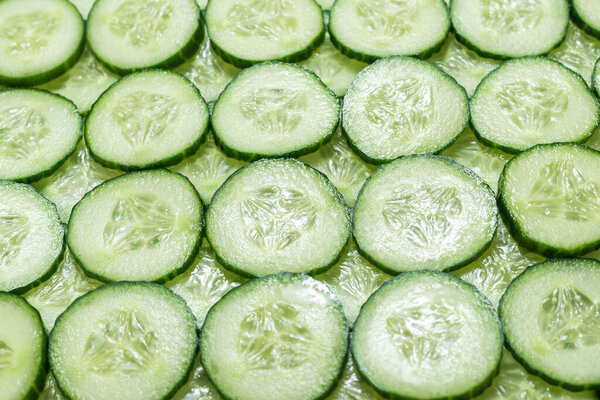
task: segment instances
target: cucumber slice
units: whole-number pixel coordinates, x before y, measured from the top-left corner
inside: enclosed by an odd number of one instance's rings
[[[353,212],[353,232],[360,252],[382,270],[394,275],[403,272],[426,269],[435,270],[453,270],[469,263],[485,251],[491,243],[497,224],[497,210],[493,191],[475,174],[447,158],[436,156],[408,156],[380,167],[366,182],[355,204]]]
[[[477,86],[487,74],[499,66],[501,62],[497,60],[481,57],[460,43],[453,34],[450,34],[439,51],[430,57],[428,61],[439,67],[447,73],[456,79],[458,83],[464,87],[468,95],[472,96]]]
[[[43,389],[39,395],[38,400],[68,400],[64,396],[60,391],[54,377],[51,371],[47,376],[45,384]]]
[[[243,276],[254,277],[284,271],[316,274],[326,271],[338,260],[350,236],[350,220],[341,196],[325,176],[307,165],[292,159],[259,160],[240,169],[229,178],[214,195],[206,214],[206,234],[218,260],[227,268]]]
[[[600,262],[589,259],[553,259],[529,268],[510,285],[501,300],[499,310],[501,320],[505,331],[507,345],[513,354],[527,369],[550,383],[572,390],[600,389],[600,350],[598,332],[600,328],[600,293],[598,289],[600,282]]]
[[[84,35],[84,22],[76,8],[68,0],[3,0],[0,5],[0,84],[15,86],[29,86],[43,83],[59,76],[76,63],[84,49],[85,44]]]
[[[600,1],[596,0],[572,0],[571,3],[572,7],[571,8],[573,20],[586,31],[598,38],[600,38]]]
[[[372,62],[382,57],[401,55],[426,57],[434,52],[442,43],[448,34],[450,27],[450,19],[447,7],[442,0],[397,0],[393,1],[381,0],[337,0],[330,11],[329,32],[333,43],[341,52],[350,57],[366,62]]]
[[[308,58],[313,51],[323,41],[325,32],[322,12],[315,0],[221,0],[209,2],[205,12],[205,18],[211,43],[214,49],[223,59],[239,68],[244,68],[263,61],[275,60],[289,62],[296,62]]]
[[[507,163],[500,179],[498,205],[501,213],[511,232],[518,242],[545,256],[573,256],[583,254],[600,247],[600,176],[600,152],[585,146],[569,143],[540,145],[520,154]]]
[[[561,43],[564,38],[569,18],[569,8],[566,0],[452,0],[450,10],[454,29],[459,40],[476,51],[483,56],[500,59],[504,59],[546,54]]]
[[[476,137],[471,129],[467,128],[452,145],[440,154],[448,157],[470,169],[485,181],[492,189],[496,194],[498,187],[498,181],[504,166],[513,156],[500,150],[483,145]]]
[[[49,338],[49,358],[53,373],[63,393],[71,400],[96,399],[166,400],[182,386],[192,368],[198,344],[194,316],[183,300],[161,285],[142,282],[121,282],[103,286],[77,299],[57,320]]]
[[[344,98],[342,126],[350,146],[367,162],[377,164],[390,161],[400,156],[416,154],[436,153],[449,146],[466,127],[469,119],[468,97],[464,89],[450,76],[430,63],[406,57],[390,57],[376,62],[363,70],[353,82]]]
[[[30,89],[7,89],[0,92],[0,179],[8,179],[23,182],[32,182],[51,174],[73,153],[81,136],[81,118],[72,102],[60,96],[45,91]]]
[[[47,371],[46,362],[46,352],[47,340],[39,313],[22,298],[12,294],[0,292],[0,315],[2,315],[2,324],[0,324],[0,386],[3,400],[24,400],[35,399],[42,388]]]
[[[200,357],[198,356],[194,364],[194,368],[188,381],[184,385],[170,400],[222,400],[222,398],[212,384],[209,379],[200,361]]]
[[[120,171],[108,169],[94,161],[90,155],[85,143],[81,141],[72,156],[52,175],[33,184],[33,186],[56,205],[62,222],[66,224],[69,220],[72,208],[88,192],[102,182],[120,175]]]
[[[86,142],[93,157],[106,167],[133,170],[160,167],[173,165],[196,152],[204,140],[208,127],[209,113],[207,105],[196,87],[181,75],[165,70],[152,70],[131,74],[121,79],[102,95],[92,108],[85,124],[85,136]]]
[[[338,385],[332,394],[326,400],[382,400],[383,398],[360,376],[356,370],[352,356],[349,353],[342,377]]]
[[[600,97],[600,58],[599,58],[595,65],[594,72],[593,70],[592,84],[595,92],[598,97]]]
[[[556,61],[538,57],[529,57],[506,62],[487,76],[478,87],[471,100],[471,124],[479,140],[488,146],[495,147],[510,153],[517,153],[537,144],[568,141],[584,142],[592,135],[600,120],[600,105],[580,75],[575,73]]]
[[[64,229],[60,222],[56,207],[29,185],[16,183],[8,181],[0,181],[0,291],[12,291],[20,294],[38,285],[50,276],[57,267],[63,254],[64,248]]]
[[[364,305],[354,327],[351,348],[358,370],[380,393],[389,398],[424,399],[448,399],[469,398],[479,393],[489,385],[496,374],[501,358],[504,339],[500,322],[494,309],[487,299],[472,286],[449,274],[437,272],[420,271],[401,275],[385,283]]]
[[[199,8],[194,0],[97,0],[89,14],[87,24],[87,42],[92,52],[109,69],[118,74],[123,75],[137,70],[151,68],[172,68],[179,65],[196,53],[203,38],[204,30]]]
[[[371,174],[375,168],[367,164],[351,150],[342,134],[339,128],[335,133],[331,142],[322,147],[317,151],[300,158],[300,160],[310,165],[326,175],[343,196],[346,203],[349,207],[352,207],[365,181]]]
[[[74,4],[84,19],[87,19],[89,13],[93,5],[96,0],[70,0],[70,2]]]
[[[91,191],[73,208],[66,237],[70,250],[87,275],[105,282],[127,280],[166,281],[185,271],[192,262],[200,246],[203,227],[203,209],[201,200],[190,181],[181,175],[164,170],[149,170],[124,175],[105,182]]]
[[[339,123],[340,104],[334,93],[325,86],[316,75],[307,69],[297,65],[273,62],[256,65],[243,71],[228,85],[219,98],[214,108],[211,121],[215,140],[226,154],[242,160],[251,161],[264,157],[298,156],[312,152],[326,142],[330,140]]]
[[[549,57],[558,61],[575,72],[579,73],[590,87],[595,62],[600,56],[600,40],[588,35],[574,24],[569,22],[565,39],[554,51],[550,52]]]
[[[231,291],[209,311],[200,335],[200,351],[202,363],[208,375],[225,399],[254,399],[269,400],[273,399],[302,400],[321,399],[333,390],[342,372],[346,358],[348,327],[341,304],[325,285],[305,275],[284,273],[250,281]]]

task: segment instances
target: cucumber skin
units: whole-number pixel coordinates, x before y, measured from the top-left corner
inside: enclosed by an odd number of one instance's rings
[[[503,184],[507,170],[512,160],[516,159],[522,155],[539,147],[557,146],[574,147],[579,147],[595,153],[600,157],[600,152],[584,145],[572,142],[564,142],[560,143],[539,144],[517,155],[505,165],[499,179],[497,201],[499,213],[513,238],[521,245],[530,250],[549,258],[560,257],[574,257],[588,253],[600,247],[600,240],[590,243],[582,245],[575,249],[570,250],[547,245],[530,238],[525,235],[521,227],[514,218],[514,214],[507,205],[507,202],[504,196],[504,186]]]
[[[600,83],[600,57],[599,59],[595,65],[592,76],[592,87],[597,97],[600,98],[600,86],[598,86]]]
[[[589,34],[595,37],[600,39],[600,29],[591,26],[587,24],[578,12],[573,0],[569,0],[570,10],[570,14],[572,19],[577,25],[579,27],[584,31]]]

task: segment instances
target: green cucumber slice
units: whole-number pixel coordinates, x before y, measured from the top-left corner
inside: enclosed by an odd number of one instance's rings
[[[193,371],[191,374],[189,379],[171,399],[172,400],[222,400],[222,398],[212,384],[209,379],[200,361],[200,357],[198,356],[194,364]]]
[[[201,200],[190,181],[183,176],[166,170],[148,170],[124,175],[105,182],[86,194],[73,209],[69,223],[66,239],[71,252],[87,275],[105,282],[130,280],[158,281],[163,282],[169,280],[186,270],[193,261],[200,245],[203,228],[203,208]]]
[[[9,86],[29,86],[43,83],[57,77],[66,71],[77,62],[85,46],[84,33],[84,22],[76,8],[68,0],[30,0],[24,2],[20,0],[3,0],[0,5],[0,83]]]
[[[68,400],[64,396],[60,391],[54,377],[51,371],[47,376],[45,384],[43,389],[38,396],[37,400]]]
[[[391,274],[427,269],[434,270],[453,270],[469,263],[485,251],[491,243],[497,224],[497,209],[493,191],[475,174],[449,159],[438,156],[409,156],[400,158],[377,169],[364,185],[354,206],[353,215],[353,233],[361,253],[378,267]]]
[[[584,142],[592,135],[600,120],[600,105],[595,97],[579,74],[575,73],[558,62],[537,56],[508,61],[488,75],[477,88],[470,102],[471,112],[471,125],[477,136],[484,144],[514,154],[541,143],[566,142]]]
[[[450,399],[469,398],[479,393],[489,385],[496,374],[501,358],[504,339],[500,322],[494,309],[487,299],[472,286],[447,273],[420,271],[401,275],[385,283],[364,305],[353,329],[351,348],[359,373],[379,392],[386,397],[404,399]]]
[[[569,22],[565,39],[559,47],[550,52],[549,57],[558,61],[575,72],[579,73],[590,87],[595,62],[600,56],[600,40],[588,35],[574,24]]]
[[[98,162],[107,167],[125,170],[132,170],[161,167],[173,165],[196,152],[205,139],[209,123],[209,109],[197,88],[183,76],[166,70],[149,70],[128,75],[120,80],[104,93],[93,106],[85,123],[85,135],[86,143],[92,155]]]
[[[553,259],[531,267],[518,277],[508,288],[500,302],[499,313],[505,332],[507,345],[515,357],[531,372],[552,384],[576,391],[600,388],[600,350],[598,334],[600,323],[600,293],[597,288],[600,283],[600,262],[589,259]]]
[[[600,38],[600,1],[596,0],[572,0],[571,3],[572,7],[571,8],[573,20],[586,31],[598,38]]]
[[[7,89],[0,92],[0,179],[8,179],[23,182],[32,182],[51,174],[73,153],[81,136],[81,119],[74,104],[61,96],[40,90],[30,89]]]
[[[172,68],[179,65],[196,53],[203,38],[204,30],[199,8],[194,0],[97,0],[89,14],[87,24],[87,42],[92,52],[107,68],[116,73],[122,75],[138,70],[150,68]]]
[[[383,399],[357,372],[353,358],[351,354],[348,354],[348,358],[345,365],[342,377],[335,390],[326,400],[381,400]]]
[[[483,56],[500,59],[505,59],[545,54],[560,44],[564,38],[569,18],[569,9],[567,0],[451,0],[450,12],[454,29],[459,40],[476,51]]]
[[[305,275],[284,273],[252,280],[229,292],[209,311],[200,334],[200,351],[202,364],[211,380],[225,399],[261,399],[314,400],[323,398],[333,390],[342,372],[346,357],[348,338],[348,325],[341,305],[325,284]]]
[[[194,316],[182,299],[163,286],[144,282],[121,282],[102,286],[77,299],[57,320],[49,339],[49,358],[53,373],[62,392],[71,400],[96,399],[167,400],[183,385],[193,365],[198,343]]]
[[[239,68],[244,68],[260,62],[274,60],[288,62],[296,62],[308,58],[313,51],[323,41],[325,32],[322,12],[315,0],[221,0],[209,2],[205,11],[205,18],[211,43],[214,49],[223,59]]]
[[[47,340],[39,313],[21,297],[8,293],[0,292],[0,315],[2,315],[2,324],[0,324],[0,386],[2,390],[2,400],[34,400],[43,387],[47,369],[46,351]]]
[[[511,232],[519,243],[545,256],[574,256],[586,253],[600,247],[600,176],[598,172],[600,168],[600,152],[585,146],[572,143],[557,143],[559,144],[538,145],[516,156],[507,163],[500,178],[498,204],[501,213]]]
[[[20,294],[38,285],[50,276],[57,267],[63,254],[64,248],[64,229],[60,221],[55,205],[41,195],[29,185],[0,180],[0,291],[12,291]]]
[[[334,93],[324,85],[316,75],[306,68],[293,64],[269,62],[256,65],[241,72],[227,87],[220,96],[213,110],[211,122],[215,140],[226,154],[239,159],[250,161],[265,157],[299,156],[314,151],[324,143],[330,140],[339,123],[340,104]]]
[[[599,58],[595,65],[592,78],[592,84],[595,92],[598,97],[600,97],[600,58]]]
[[[448,34],[450,27],[450,19],[447,7],[442,0],[405,0],[401,1],[371,0],[337,0],[330,11],[329,32],[333,43],[344,55],[366,62],[373,62],[382,57],[400,55],[426,57],[434,52],[442,43]]]
[[[380,164],[408,154],[419,154],[436,153],[449,146],[466,127],[469,119],[468,97],[464,89],[450,76],[430,63],[406,57],[391,57],[377,61],[361,71],[351,85],[344,98],[342,122],[342,127],[350,145],[367,163]]]

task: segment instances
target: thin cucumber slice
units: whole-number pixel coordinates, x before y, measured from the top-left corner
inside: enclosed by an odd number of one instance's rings
[[[569,18],[569,9],[567,0],[452,0],[450,8],[453,26],[459,40],[476,51],[483,56],[500,59],[505,59],[545,54],[560,44],[564,38]]]
[[[187,178],[166,170],[150,170],[123,175],[105,182],[91,191],[73,208],[66,237],[70,250],[87,275],[103,281],[143,280],[165,282],[183,272],[192,263],[200,245],[203,228],[203,206],[198,194]]]
[[[193,365],[198,343],[194,316],[183,300],[161,285],[142,282],[121,282],[102,286],[77,299],[57,320],[49,339],[49,356],[51,368],[62,392],[71,400],[96,399],[167,400],[184,384]]]
[[[85,123],[85,137],[87,145],[92,155],[98,162],[107,167],[131,170],[170,166],[195,153],[203,142],[208,129],[209,113],[206,103],[195,86],[181,75],[165,70],[149,70],[128,75],[120,80],[104,93],[93,106]]]
[[[600,0],[571,0],[571,8],[573,20],[586,31],[598,38],[600,38]]]
[[[470,169],[485,181],[492,189],[496,194],[498,187],[498,181],[504,166],[513,156],[500,150],[483,145],[476,137],[471,129],[467,128],[458,138],[454,143],[440,154],[450,158],[462,165]]]
[[[200,335],[200,351],[202,363],[208,375],[225,399],[300,400],[321,399],[333,390],[342,373],[346,357],[348,327],[341,304],[324,284],[305,275],[282,273],[250,281],[231,291],[209,311]]]
[[[520,154],[507,163],[500,178],[498,205],[501,213],[511,232],[518,242],[545,256],[574,256],[586,253],[600,246],[600,174],[600,152],[585,146],[572,143],[559,143],[561,144],[540,145]]]
[[[90,155],[85,143],[81,141],[72,156],[52,175],[33,184],[33,186],[56,205],[62,222],[66,224],[69,220],[72,208],[88,192],[102,182],[120,175],[122,172],[115,170],[106,168],[94,161]]]
[[[298,156],[312,152],[330,139],[339,123],[340,104],[334,93],[324,85],[316,75],[307,69],[294,64],[270,62],[256,65],[241,72],[227,87],[218,99],[213,111],[211,122],[215,140],[225,153],[239,159],[250,161],[265,157]]]
[[[575,73],[558,62],[546,58],[536,57],[530,57],[508,61],[488,75],[477,88],[470,102],[471,112],[471,124],[479,140],[485,144],[514,154],[541,143],[566,142],[584,142],[592,135],[600,120],[600,105],[580,75]]]
[[[592,83],[592,76],[595,62],[600,56],[600,40],[588,35],[574,24],[569,22],[565,39],[559,47],[550,52],[549,57],[558,61],[567,67],[581,75],[590,87]]]
[[[592,84],[595,92],[598,97],[600,97],[600,58],[599,58],[595,65],[592,78]]]
[[[589,259],[553,259],[529,268],[510,285],[501,300],[499,310],[500,317],[505,331],[507,345],[515,357],[532,373],[538,375],[550,383],[572,390],[587,390],[600,388],[600,350],[598,332],[600,325],[600,293],[598,289],[600,282],[600,262]]]
[[[490,246],[497,224],[497,209],[493,191],[475,174],[447,158],[436,156],[411,156],[402,158],[378,168],[365,184],[354,206],[353,215],[353,233],[361,253],[378,267],[391,274],[427,269],[432,270],[453,270],[469,263],[483,253]]]
[[[8,293],[0,292],[0,314],[2,318],[2,324],[0,324],[0,386],[3,400],[34,400],[43,387],[47,369],[46,351],[47,340],[39,313],[21,297]]]
[[[138,70],[150,68],[172,68],[181,64],[197,51],[204,35],[204,27],[200,15],[200,10],[194,0],[97,0],[89,14],[87,24],[87,42],[92,52],[109,69],[121,75]]]
[[[47,280],[40,285],[29,291],[22,296],[40,313],[45,328],[48,332],[52,329],[57,318],[73,301],[88,292],[98,287],[101,283],[88,277],[83,273],[75,260],[69,251],[66,251],[65,255],[58,267],[57,271]]]
[[[7,181],[0,181],[0,291],[12,291],[20,294],[38,285],[50,276],[54,271],[59,263],[64,251],[64,229],[60,221],[55,205],[46,199],[30,186]]]
[[[449,146],[466,127],[469,119],[468,97],[464,89],[450,76],[430,63],[406,57],[391,57],[378,61],[361,71],[350,87],[344,99],[342,123],[343,131],[347,138],[350,146],[367,162],[377,164],[390,161],[402,155],[436,153]]]
[[[415,56],[426,57],[435,51],[442,43],[448,34],[450,27],[450,19],[447,7],[442,0],[404,0],[400,1],[372,0],[337,0],[330,11],[329,32],[333,43],[341,52],[350,57],[366,62],[372,62],[382,57],[397,55]]]
[[[67,400],[61,392],[52,373],[48,373],[45,384],[43,389],[37,398],[37,400]]]
[[[326,175],[343,196],[346,203],[349,207],[352,207],[364,183],[376,167],[367,164],[351,150],[346,141],[338,128],[331,142],[322,147],[317,151],[300,158],[300,160],[310,165]]]
[[[74,104],[61,96],[44,91],[31,89],[8,89],[0,91],[0,159],[0,179],[8,179],[23,182],[33,182],[51,174],[73,153],[81,136],[81,119]]]
[[[87,19],[89,13],[92,7],[96,0],[70,0],[70,2],[74,4],[77,8],[84,19]]]
[[[487,74],[499,66],[501,62],[497,60],[481,57],[460,43],[453,34],[450,34],[438,52],[431,56],[428,61],[436,65],[457,80],[460,85],[464,87],[468,95],[472,96],[477,86]]]
[[[189,379],[170,400],[222,400],[222,398],[212,384],[209,379],[200,361],[200,357],[198,356],[194,364],[194,368]]]
[[[324,38],[325,29],[321,9],[314,0],[220,0],[209,1],[205,13],[205,18],[212,47],[223,59],[239,68],[244,68],[263,61],[274,60],[288,62],[296,62],[308,58],[315,48],[320,45]]]
[[[364,305],[353,329],[351,348],[358,370],[380,393],[389,398],[412,399],[448,399],[469,398],[479,393],[489,385],[496,374],[501,358],[504,339],[500,322],[494,309],[487,299],[472,286],[449,274],[437,272],[420,271],[401,275],[385,283]]]
[[[84,33],[84,22],[76,8],[68,0],[3,0],[0,4],[0,78],[0,84],[15,86],[27,86],[41,84],[59,76],[66,71],[77,62],[85,46]]]

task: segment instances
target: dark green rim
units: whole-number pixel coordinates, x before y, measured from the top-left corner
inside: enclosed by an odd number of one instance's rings
[[[590,24],[586,21],[585,15],[581,14],[578,10],[576,4],[577,0],[570,0],[570,4],[571,16],[572,20],[585,32],[599,39],[600,39],[600,27],[595,27]]]

